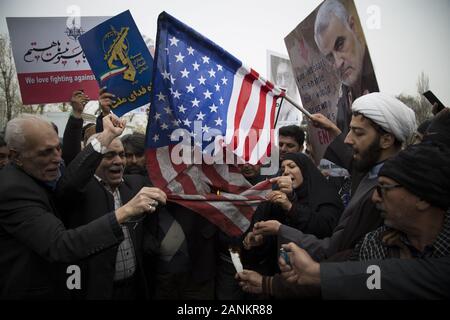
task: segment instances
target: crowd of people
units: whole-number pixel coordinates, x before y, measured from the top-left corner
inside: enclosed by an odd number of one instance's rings
[[[2,299],[201,299],[239,300],[252,299],[332,298],[448,298],[449,280],[447,273],[449,265],[450,163],[449,135],[450,111],[447,107],[417,129],[414,112],[396,98],[382,93],[371,93],[354,100],[349,133],[345,136],[335,124],[321,114],[313,114],[310,124],[327,130],[333,139],[324,156],[351,172],[351,200],[344,204],[338,185],[330,182],[303,149],[305,134],[300,127],[293,125],[279,129],[280,168],[278,176],[261,176],[261,165],[239,165],[242,174],[252,185],[269,178],[273,189],[254,214],[249,229],[241,237],[230,237],[196,212],[170,201],[162,190],[152,185],[147,172],[153,166],[145,161],[145,135],[138,133],[123,135],[125,123],[110,112],[111,95],[102,89],[99,100],[102,112],[96,125],[83,125],[82,112],[88,99],[82,91],[74,92],[71,100],[72,110],[61,142],[52,124],[35,115],[22,115],[8,122],[5,134],[0,140],[0,291]],[[367,267],[380,266],[382,290],[367,289]],[[80,269],[79,289],[73,290],[67,284],[67,268],[74,265]],[[240,253],[245,270],[237,273],[228,253],[230,248]],[[280,247],[288,254],[280,257]]]
[[[253,214],[249,228],[240,236],[230,236],[199,214],[168,199],[166,193],[151,182],[148,173],[154,165],[146,161],[146,136],[139,132],[124,135],[125,123],[111,112],[115,97],[104,88],[99,91],[100,114],[95,123],[85,124],[82,115],[89,98],[82,90],[73,92],[70,103],[72,108],[61,142],[53,124],[37,116],[23,114],[9,121],[0,140],[0,299],[139,300],[143,299],[176,300],[331,299],[450,299],[450,109],[444,108],[418,127],[413,110],[393,96],[378,91],[378,85],[367,70],[372,69],[367,47],[356,35],[354,20],[336,0],[328,0],[320,8],[316,19],[315,40],[320,51],[333,65],[342,84],[335,123],[320,113],[312,114],[309,124],[327,132],[332,140],[323,157],[349,172],[350,179],[336,180],[319,170],[309,148],[304,149],[305,133],[298,125],[280,127],[277,137],[280,154],[280,168],[276,176],[262,176],[261,165],[242,164],[237,167],[251,186],[268,179],[273,188]],[[239,252],[244,270],[237,272],[229,251]]]

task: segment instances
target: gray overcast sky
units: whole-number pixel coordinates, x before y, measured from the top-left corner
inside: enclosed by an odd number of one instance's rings
[[[262,74],[266,76],[266,51],[270,50],[287,54],[283,38],[298,25],[322,1],[318,0],[234,0],[218,1],[196,0],[121,0],[42,0],[38,1],[22,0],[0,0],[0,33],[8,33],[5,17],[66,16],[68,7],[75,4],[81,8],[81,15],[95,15],[112,16],[129,9],[142,33],[154,39],[156,35],[156,22],[158,14],[162,11],[166,11],[204,35]],[[354,0],[361,20],[381,91],[396,94],[415,94],[418,75],[423,71],[429,76],[431,88],[444,104],[450,107],[450,0]],[[366,24],[369,17],[368,8],[375,5],[380,9],[381,19],[379,29],[369,29]]]

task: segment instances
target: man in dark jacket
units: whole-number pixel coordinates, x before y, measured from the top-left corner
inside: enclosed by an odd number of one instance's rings
[[[62,286],[66,286],[66,280],[62,276],[59,263],[77,263],[81,260],[116,245],[122,241],[124,235],[119,224],[132,217],[147,211],[155,211],[148,205],[154,201],[145,188],[139,194],[125,205],[75,229],[66,230],[60,219],[61,213],[56,210],[55,189],[60,175],[61,153],[59,139],[51,124],[35,116],[24,116],[10,121],[7,126],[5,139],[11,152],[11,162],[0,173],[0,297],[7,299],[29,299],[62,298]],[[124,130],[121,122],[109,116],[106,120],[105,131],[97,139],[98,148],[106,145]],[[91,144],[78,157],[79,168],[96,161],[97,152]]]
[[[137,175],[124,175],[125,159],[125,152],[121,140],[116,137],[107,147],[103,156],[98,154],[96,165],[85,167],[80,169],[76,159],[67,167],[65,175],[60,184],[61,196],[64,200],[67,225],[75,227],[87,223],[100,217],[128,202],[142,188],[152,186],[145,176]],[[85,275],[83,285],[82,297],[89,299],[125,299],[148,298],[149,296],[143,264],[144,236],[150,236],[145,231],[144,224],[156,224],[155,215],[147,216],[141,215],[140,217],[126,221],[121,226],[125,239],[119,244],[112,247],[98,255],[88,258],[82,265],[82,271]],[[165,193],[158,188],[150,187],[149,190],[153,197],[155,206],[159,202],[165,203]],[[90,140],[95,140],[99,134],[91,136]],[[150,238],[149,243],[155,243]]]

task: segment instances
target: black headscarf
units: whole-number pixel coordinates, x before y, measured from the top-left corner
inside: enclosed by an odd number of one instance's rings
[[[387,160],[380,171],[379,176],[384,176],[394,180],[415,195],[428,202],[432,205],[446,210],[450,205],[450,149],[444,145],[424,142],[419,144],[410,146],[394,157]]]
[[[319,206],[326,203],[331,203],[341,208],[344,206],[334,186],[327,181],[308,156],[302,153],[289,153],[285,155],[283,160],[290,160],[294,161],[301,171],[304,180],[301,186],[295,189],[298,199],[307,199],[309,206],[313,211],[317,211]]]

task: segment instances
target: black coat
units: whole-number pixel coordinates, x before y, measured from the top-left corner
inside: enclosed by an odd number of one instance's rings
[[[252,218],[252,222],[248,232],[252,230],[255,223],[259,221],[276,220],[285,225],[290,226],[305,233],[312,234],[320,238],[327,237],[331,235],[338,222],[343,209],[343,205],[334,187],[326,180],[307,156],[298,152],[297,154],[286,154],[284,160],[293,160],[302,172],[303,182],[301,186],[294,190],[293,195],[291,199],[292,207],[289,212],[285,212],[281,207],[267,201],[259,205],[255,213]],[[278,265],[277,236],[265,236],[263,246],[252,248],[249,252],[245,251],[244,257],[249,266],[254,268],[264,274],[271,274],[278,271]]]
[[[94,172],[101,160],[102,156],[95,152],[89,144],[86,148],[92,149],[92,153],[96,155],[96,160],[84,167],[79,166],[80,157],[75,158],[67,168],[64,176],[59,185],[61,204],[65,213],[64,220],[68,226],[73,227],[79,226],[94,220],[114,210],[114,199],[112,194],[106,190],[94,176]],[[82,265],[82,288],[81,297],[88,299],[112,299],[115,269],[115,264],[119,243],[105,251],[84,261]],[[148,289],[144,273],[143,260],[144,223],[155,224],[155,215],[145,217],[145,219],[138,219],[128,225],[134,248],[137,266],[135,275],[138,279],[139,289],[139,297],[148,298]],[[119,187],[122,204],[126,204],[130,200],[145,186],[150,186],[149,180],[145,177],[138,175],[125,175]]]
[[[64,277],[60,279],[60,262],[77,264],[80,260],[107,248],[119,244],[123,239],[123,233],[113,213],[106,214],[88,224],[72,230],[66,230],[56,210],[53,192],[19,168],[11,164],[0,171],[0,297],[5,299],[62,298],[60,285],[65,286],[67,274],[62,269]],[[80,165],[90,161],[89,152],[80,154],[81,158]]]

